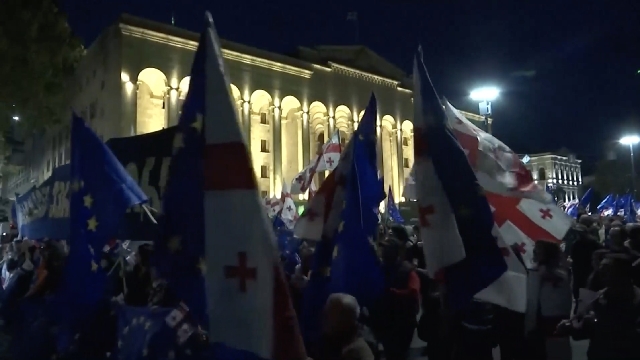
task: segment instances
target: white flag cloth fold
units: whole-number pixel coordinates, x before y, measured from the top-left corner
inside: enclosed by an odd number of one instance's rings
[[[322,147],[317,155],[292,181],[290,189],[290,193],[294,195],[303,194],[307,191],[316,173],[323,171],[331,171],[335,169],[339,162],[341,150],[339,133],[336,132]]]

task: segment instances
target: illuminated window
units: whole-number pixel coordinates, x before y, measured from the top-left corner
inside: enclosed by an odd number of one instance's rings
[[[263,139],[260,143],[261,152],[264,153],[269,153],[268,141]]]
[[[262,165],[261,168],[261,178],[265,179],[269,178],[268,170],[268,166],[264,165]]]
[[[261,113],[260,116],[260,123],[263,124],[268,125],[269,123],[267,116],[267,113]]]

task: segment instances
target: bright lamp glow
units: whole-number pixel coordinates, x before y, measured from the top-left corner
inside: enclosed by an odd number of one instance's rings
[[[480,88],[472,91],[470,95],[471,99],[477,101],[491,101],[495,100],[498,96],[500,92],[497,88],[493,87],[487,87],[483,88]]]
[[[625,136],[620,139],[619,142],[624,145],[634,145],[639,143],[640,141],[640,137],[636,135],[632,135],[628,136]]]
[[[19,121],[20,118],[18,116],[14,116],[11,118],[15,121]]]

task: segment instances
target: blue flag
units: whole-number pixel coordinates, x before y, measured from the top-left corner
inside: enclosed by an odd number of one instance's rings
[[[117,347],[118,359],[125,360],[154,359],[162,360],[167,359],[176,359],[181,349],[178,345],[176,338],[176,331],[168,326],[165,319],[170,315],[173,309],[121,306],[119,306],[117,311],[118,315],[118,343]]]
[[[598,212],[601,213],[608,209],[612,208],[615,206],[616,200],[616,195],[612,194],[608,194],[597,207]]]
[[[507,264],[499,247],[497,238],[492,234],[494,220],[488,201],[462,148],[447,125],[446,115],[441,102],[432,84],[422,59],[421,48],[416,56],[414,71],[414,89],[416,93],[414,101],[415,133],[415,167],[421,228],[420,231],[427,260],[428,271],[434,276],[441,276],[446,284],[446,297],[452,309],[462,309],[469,306],[475,295],[495,282],[507,271]]]
[[[71,190],[70,207],[71,233],[63,287],[67,299],[75,303],[86,304],[96,303],[103,298],[106,281],[106,272],[101,267],[101,255],[104,247],[110,239],[116,236],[125,212],[129,207],[146,202],[148,198],[112,153],[91,129],[85,124],[84,120],[74,115],[71,130]]]
[[[207,85],[206,70],[208,56],[216,56],[207,50],[207,38],[206,31],[202,31],[190,73],[190,83],[188,93],[184,102],[173,143],[174,149],[163,200],[163,236],[155,241],[154,263],[162,277],[168,282],[170,290],[187,305],[198,324],[208,330],[208,320],[204,277],[206,270],[204,232],[204,179],[205,173],[204,164],[204,137],[205,95]],[[224,169],[212,169],[217,172]]]
[[[391,186],[389,188],[387,200],[387,209],[388,218],[397,223],[402,224],[404,223],[404,220],[400,214],[399,210],[396,203],[395,202],[392,191]]]
[[[371,251],[366,235],[364,235],[364,245],[362,239],[363,234],[358,235],[360,240],[354,239],[356,243],[351,247],[347,246],[346,252],[343,251],[343,265],[338,265],[338,269],[332,269],[338,236],[339,224],[344,221],[345,211],[337,204],[347,204],[359,214],[361,208],[365,215],[367,207],[377,223],[376,211],[380,202],[384,197],[382,183],[378,183],[380,193],[370,188],[371,182],[369,161],[375,161],[375,151],[371,155],[371,150],[362,148],[371,141],[371,129],[375,129],[377,107],[375,98],[373,95],[357,129],[342,154],[337,167],[325,180],[314,198],[314,202],[323,201],[325,205],[330,208],[324,210],[329,216],[323,230],[322,239],[316,243],[316,247],[314,252],[310,279],[304,291],[302,308],[300,320],[306,346],[312,346],[320,337],[322,310],[328,297],[334,288],[346,288],[351,285],[343,276],[341,280],[334,281],[335,273],[339,276],[346,270],[344,261],[354,255],[350,253],[356,249],[366,247],[367,252]],[[354,162],[356,142],[361,136],[364,142],[360,146],[357,155],[365,165],[361,165],[363,187],[367,186],[365,193],[358,194],[358,180],[353,173],[355,168]],[[365,216],[360,219],[359,226],[363,229],[369,225],[369,218]],[[356,205],[352,202],[360,195],[364,203]],[[374,172],[377,182],[377,172],[374,165]],[[348,233],[355,233],[353,228]],[[313,210],[313,205],[307,211]],[[376,288],[370,290],[376,292]],[[363,262],[369,261],[364,258]]]
[[[593,189],[589,188],[580,200],[579,205],[581,208],[585,209],[585,211],[589,212],[589,208],[593,195]]]
[[[355,297],[362,307],[371,307],[384,289],[384,276],[374,246],[374,240],[377,235],[378,218],[375,210],[384,199],[384,190],[382,180],[378,179],[376,161],[376,147],[375,118],[377,113],[376,99],[372,96],[363,116],[363,120],[353,137],[352,158],[350,169],[346,174],[344,194],[344,207],[341,213],[341,220],[335,239],[335,247],[330,275],[331,279],[331,291],[335,293],[340,292],[349,294]]]
[[[627,194],[622,197],[621,202],[621,207],[623,211],[624,216],[627,223],[636,223],[636,214],[637,216],[635,205],[632,194]]]

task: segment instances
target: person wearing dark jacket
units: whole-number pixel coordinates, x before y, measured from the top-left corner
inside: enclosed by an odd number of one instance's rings
[[[380,243],[379,250],[381,254],[383,271],[385,276],[385,291],[379,300],[372,308],[370,312],[371,329],[384,348],[384,352],[386,360],[404,360],[408,358],[410,347],[417,324],[417,316],[420,309],[420,280],[412,265],[405,261],[404,244],[394,237],[390,237]]]
[[[579,232],[579,236],[573,245],[571,251],[573,282],[573,293],[575,303],[579,302],[579,289],[587,287],[588,278],[595,269],[593,269],[592,261],[594,252],[602,248],[602,246],[597,239],[590,235],[587,228],[583,224],[578,224],[575,229]],[[577,306],[573,309],[577,310]]]

